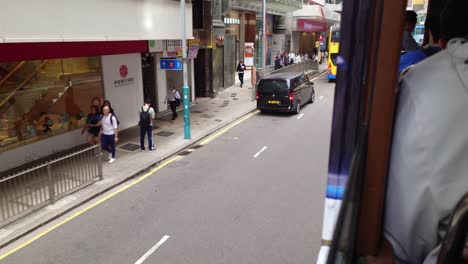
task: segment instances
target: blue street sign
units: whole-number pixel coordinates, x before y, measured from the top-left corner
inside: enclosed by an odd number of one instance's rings
[[[160,65],[161,69],[168,70],[182,70],[182,61],[179,59],[160,59]]]

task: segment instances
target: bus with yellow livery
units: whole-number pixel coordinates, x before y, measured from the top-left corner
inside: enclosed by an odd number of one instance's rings
[[[330,26],[328,49],[328,78],[329,82],[336,80],[337,72],[337,60],[339,49],[339,38],[340,34],[339,27],[337,26],[332,26],[331,28]]]

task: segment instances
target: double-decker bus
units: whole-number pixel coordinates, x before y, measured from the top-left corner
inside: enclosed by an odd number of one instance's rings
[[[338,26],[333,26],[331,27],[330,28],[329,38],[328,49],[329,49],[328,54],[328,80],[331,81],[336,80],[337,70],[337,60],[339,49],[339,44],[340,30]]]

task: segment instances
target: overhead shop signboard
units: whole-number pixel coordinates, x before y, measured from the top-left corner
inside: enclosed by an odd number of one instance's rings
[[[325,23],[319,22],[314,21],[305,19],[297,19],[297,31],[308,32],[326,32],[327,30],[327,26]]]

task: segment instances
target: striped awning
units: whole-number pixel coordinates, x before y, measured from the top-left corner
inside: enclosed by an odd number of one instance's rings
[[[302,8],[302,0],[266,0],[266,11],[268,14],[279,15],[284,15],[286,14]],[[234,9],[241,10],[256,12],[262,12],[262,1],[242,0],[231,0],[230,7]]]

